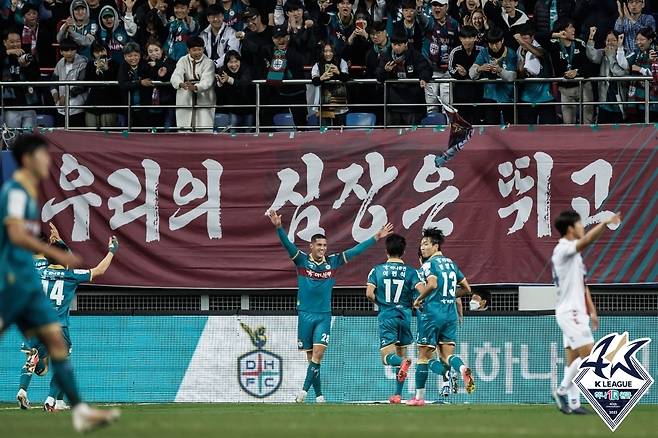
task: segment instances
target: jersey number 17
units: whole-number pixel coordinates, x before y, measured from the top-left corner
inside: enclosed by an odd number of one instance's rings
[[[385,299],[387,303],[391,303],[392,285],[395,285],[396,289],[395,294],[393,299],[393,303],[398,303],[403,290],[404,280],[398,279],[384,279],[385,293]]]

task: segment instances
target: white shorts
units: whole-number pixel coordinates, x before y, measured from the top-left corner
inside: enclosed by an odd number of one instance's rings
[[[589,315],[574,311],[569,312],[556,315],[557,322],[563,334],[563,342],[564,348],[569,348],[575,350],[586,345],[593,344],[594,340],[590,326],[590,320]]]

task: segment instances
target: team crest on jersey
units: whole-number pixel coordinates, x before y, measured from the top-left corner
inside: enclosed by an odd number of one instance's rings
[[[241,327],[249,336],[252,343],[257,349],[244,354],[238,358],[238,377],[240,386],[245,392],[254,397],[259,398],[265,398],[275,393],[281,385],[282,380],[283,362],[280,356],[264,349],[267,339],[265,327],[261,326],[254,330],[244,323],[240,323]]]
[[[574,382],[612,432],[617,428],[652,385],[654,380],[636,357],[637,353],[652,341],[648,338],[642,338],[631,341],[628,340],[628,332],[622,334],[614,333],[608,335],[597,342],[589,356],[581,363],[579,374],[574,378]]]

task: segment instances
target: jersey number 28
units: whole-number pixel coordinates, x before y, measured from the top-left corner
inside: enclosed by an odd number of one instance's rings
[[[53,287],[49,294],[49,290],[48,292],[50,281],[46,280],[42,280],[42,287],[45,294],[50,300],[55,301],[56,305],[59,306],[61,305],[64,299],[64,280],[58,280],[54,281]]]

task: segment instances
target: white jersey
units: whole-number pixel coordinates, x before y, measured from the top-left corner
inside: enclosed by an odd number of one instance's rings
[[[562,237],[554,249],[551,260],[554,283],[557,289],[556,315],[573,311],[585,315],[587,312],[585,301],[585,280],[586,270],[581,255],[576,248],[577,240],[568,240]]]

